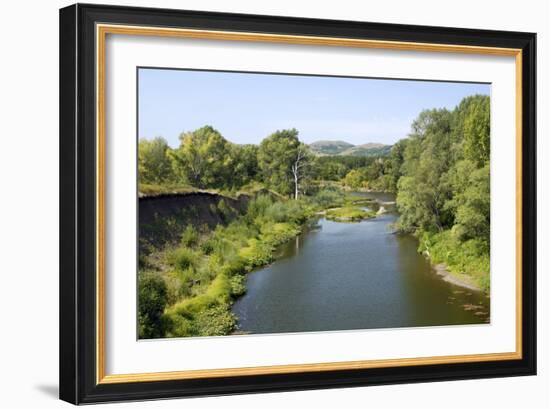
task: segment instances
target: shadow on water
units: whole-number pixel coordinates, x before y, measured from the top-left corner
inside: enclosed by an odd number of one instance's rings
[[[270,333],[407,327],[443,325],[478,324],[488,322],[489,300],[484,294],[458,287],[443,280],[434,272],[429,262],[417,252],[418,242],[411,236],[393,234],[390,227],[397,215],[388,213],[359,223],[338,223],[321,218],[315,221],[293,240],[279,247],[276,252],[277,262],[249,274],[247,281],[248,292],[233,305],[233,312],[239,317],[239,330],[249,333]],[[386,202],[394,200],[393,195],[385,194],[377,199]]]

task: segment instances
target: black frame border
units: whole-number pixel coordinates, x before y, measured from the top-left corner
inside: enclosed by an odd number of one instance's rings
[[[182,397],[317,389],[526,375],[536,375],[536,63],[536,34],[528,33],[329,20],[145,8],[76,4],[60,10],[60,255],[60,398],[73,404]],[[513,48],[522,49],[522,113],[522,183],[523,187],[522,208],[522,283],[522,359],[517,360],[396,367],[285,374],[241,376],[186,380],[105,384],[96,384],[96,126],[95,23],[189,28],[294,35],[306,35],[377,40]]]

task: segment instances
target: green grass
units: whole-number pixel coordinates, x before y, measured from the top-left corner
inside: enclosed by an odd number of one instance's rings
[[[346,206],[341,208],[331,209],[327,210],[326,214],[326,218],[329,220],[341,222],[357,222],[366,219],[375,217],[375,213],[371,211],[367,211],[359,207],[353,206]]]
[[[485,292],[489,292],[490,282],[490,267],[489,248],[488,244],[479,239],[474,239],[460,242],[450,229],[439,233],[429,233],[425,232],[420,235],[420,244],[419,251],[427,255],[434,264],[445,264],[449,272],[466,281],[469,281]]]
[[[195,268],[199,263],[201,254],[198,252],[186,247],[181,247],[169,252],[166,257],[167,263],[178,270],[183,271],[189,268]]]
[[[200,190],[190,185],[172,184],[166,184],[162,185],[152,184],[148,184],[140,183],[138,189],[140,195],[149,196],[154,196],[164,194],[183,193],[187,193],[199,191]]]
[[[189,224],[185,229],[182,235],[181,244],[186,247],[193,247],[198,243],[199,235],[197,231],[193,225]]]

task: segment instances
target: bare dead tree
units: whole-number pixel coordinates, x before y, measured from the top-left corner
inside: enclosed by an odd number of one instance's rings
[[[294,199],[297,200],[298,198],[300,181],[303,179],[304,175],[303,169],[307,166],[308,161],[307,148],[304,144],[300,144],[297,149],[295,157],[291,167],[291,171],[293,176],[294,182]]]

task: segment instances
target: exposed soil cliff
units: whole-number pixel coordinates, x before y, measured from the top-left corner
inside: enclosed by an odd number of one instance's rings
[[[220,224],[224,225],[245,212],[249,201],[251,197],[244,194],[240,195],[235,199],[218,194],[205,192],[192,192],[190,193],[182,193],[166,194],[139,198],[139,237],[140,251],[148,252],[155,247],[161,247],[172,242],[174,243],[180,240],[181,234],[187,225],[191,224],[198,229],[211,229]]]

